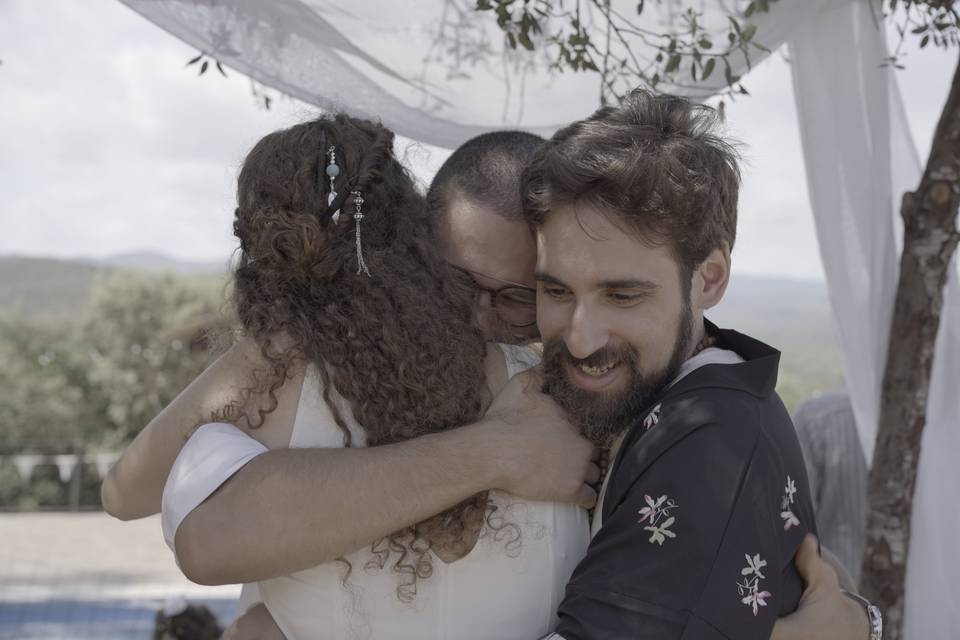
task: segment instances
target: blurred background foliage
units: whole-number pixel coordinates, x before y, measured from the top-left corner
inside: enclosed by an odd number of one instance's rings
[[[11,458],[18,454],[92,454],[118,452],[218,354],[232,327],[223,265],[178,263],[158,255],[120,256],[106,263],[0,256],[0,421],[0,510],[62,509],[71,503],[71,491],[78,493],[82,508],[99,507],[99,474],[94,464],[83,465],[77,487],[62,479],[55,463],[38,464],[24,480]],[[842,366],[823,283],[735,276],[723,302],[710,316],[716,323],[754,335],[783,351],[778,390],[791,411],[816,392],[834,390],[842,384]]]
[[[210,274],[180,275],[42,259],[4,258],[0,260],[0,293],[8,293],[0,310],[0,412],[0,509],[25,510],[68,505],[69,482],[63,482],[56,464],[38,463],[28,478],[21,477],[11,456],[15,454],[91,454],[120,451],[159,410],[173,399],[215,357],[216,336],[229,328],[223,277]],[[93,463],[81,468],[80,505],[99,506],[99,476]],[[29,295],[4,292],[4,288],[29,290]]]

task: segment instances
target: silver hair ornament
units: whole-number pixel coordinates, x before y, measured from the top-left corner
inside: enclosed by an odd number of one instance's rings
[[[328,158],[328,163],[326,167],[325,172],[329,179],[330,183],[328,198],[328,207],[332,204],[338,195],[334,187],[335,178],[340,174],[341,170],[336,161],[336,152],[334,146],[330,146],[327,152]],[[340,216],[340,211],[339,209],[330,216],[335,224],[338,223]]]
[[[362,252],[361,229],[361,222],[364,216],[361,205],[365,202],[360,191],[352,191],[351,194],[354,198],[356,209],[354,213],[355,226],[356,248],[358,264],[357,275],[364,273],[370,278],[370,272],[364,260]]]

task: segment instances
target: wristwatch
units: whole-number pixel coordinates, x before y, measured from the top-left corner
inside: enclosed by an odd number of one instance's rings
[[[882,614],[879,608],[860,595],[844,590],[840,590],[844,595],[864,606],[868,617],[870,629],[869,640],[882,640],[883,626]]]

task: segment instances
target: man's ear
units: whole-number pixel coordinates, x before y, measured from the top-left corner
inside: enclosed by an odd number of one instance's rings
[[[725,292],[729,280],[731,265],[731,258],[729,248],[725,245],[721,248],[715,248],[708,256],[694,271],[691,293],[691,304],[696,309],[705,310],[711,308],[720,302]]]

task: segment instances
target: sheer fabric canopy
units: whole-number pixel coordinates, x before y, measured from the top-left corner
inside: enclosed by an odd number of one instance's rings
[[[358,0],[351,3],[317,0],[121,0],[134,10],[187,43],[261,83],[324,109],[343,108],[354,114],[380,119],[400,135],[451,149],[476,134],[496,128],[522,128],[547,135],[565,123],[584,117],[598,106],[600,90],[597,74],[551,73],[542,53],[509,50],[491,17],[476,19],[473,0],[426,0],[402,3],[391,0]],[[901,194],[919,183],[920,162],[907,125],[895,78],[878,64],[886,55],[885,36],[867,0],[779,0],[767,14],[754,14],[758,40],[772,50],[787,42],[791,50],[793,83],[811,202],[836,325],[841,339],[846,377],[864,450],[871,458],[877,427],[880,391],[899,261],[897,213]],[[956,270],[952,268],[937,347],[916,496],[907,583],[907,639],[960,637],[960,583],[960,557],[950,539],[960,528],[960,513],[950,489],[960,486],[960,467],[951,458],[960,448],[960,393],[960,292]],[[724,29],[726,10],[745,2],[666,0],[647,4],[642,25],[654,29],[691,6],[703,13],[707,27]],[[724,74],[714,73],[711,84],[662,86],[661,90],[703,98],[720,89]],[[596,9],[582,16],[595,35],[603,32],[603,17]],[[635,12],[635,1],[612,0],[611,9],[627,15]],[[747,72],[747,60],[734,59],[734,74]]]

